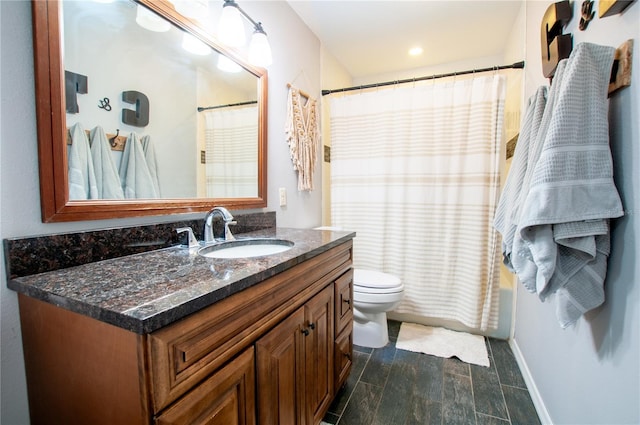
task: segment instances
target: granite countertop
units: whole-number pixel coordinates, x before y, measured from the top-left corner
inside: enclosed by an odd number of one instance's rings
[[[153,332],[184,317],[346,242],[355,236],[354,232],[273,228],[235,236],[239,239],[249,237],[274,237],[292,241],[296,244],[288,251],[267,256],[242,259],[221,259],[205,258],[197,254],[197,250],[173,247],[83,265],[9,280],[8,287],[18,292],[53,304],[58,306],[140,334]]]

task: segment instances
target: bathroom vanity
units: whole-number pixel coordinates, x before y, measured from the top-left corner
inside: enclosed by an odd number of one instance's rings
[[[352,357],[352,233],[276,228],[273,236],[293,241],[295,245],[287,252],[256,258],[220,260],[201,257],[194,251],[175,247],[9,280],[9,287],[18,291],[31,420],[33,424],[318,424],[350,372]]]

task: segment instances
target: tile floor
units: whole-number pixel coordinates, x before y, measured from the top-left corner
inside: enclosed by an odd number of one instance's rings
[[[395,425],[424,424],[453,425],[515,425],[519,424],[536,425],[540,423],[523,379],[507,342],[495,339],[486,339],[491,366],[487,368],[462,362],[455,358],[448,359],[396,349],[395,345],[401,322],[389,321],[390,344],[382,348],[374,349],[354,346],[354,361],[352,371],[345,386],[341,389],[324,420],[328,424],[351,425]]]

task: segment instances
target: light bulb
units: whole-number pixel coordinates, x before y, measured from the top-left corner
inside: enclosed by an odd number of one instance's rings
[[[266,67],[272,64],[272,55],[270,46],[265,33],[260,26],[253,34],[251,40],[249,48],[248,57],[250,63],[257,66]]]
[[[235,3],[225,3],[220,18],[219,23],[218,36],[221,42],[229,46],[238,47],[245,45],[245,32],[241,14]]]

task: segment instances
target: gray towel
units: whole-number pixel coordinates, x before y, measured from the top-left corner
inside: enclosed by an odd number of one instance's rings
[[[69,200],[81,200],[94,199],[98,198],[98,192],[93,164],[90,152],[89,142],[85,131],[80,123],[76,123],[71,127],[70,131],[72,143],[68,150],[68,174],[69,196]]]
[[[536,161],[528,165],[532,171],[529,180],[525,182],[514,246],[514,258],[524,259],[526,280],[534,277],[530,274],[535,268],[535,288],[542,301],[552,294],[556,304],[557,315],[562,327],[570,326],[585,312],[600,305],[604,300],[603,284],[606,272],[606,263],[609,252],[608,219],[623,216],[622,204],[613,180],[613,169],[609,145],[607,89],[615,48],[582,42],[576,46],[569,59],[562,61],[561,75],[556,74],[550,94],[547,108],[551,107],[543,118],[538,141],[540,153]]]
[[[95,173],[99,199],[123,199],[124,196],[117,169],[112,159],[110,144],[102,127],[98,126],[91,130],[90,136],[92,161]]]
[[[554,79],[555,84],[548,94],[546,104],[538,127],[535,131],[535,138],[531,139],[527,158],[528,164],[525,174],[522,180],[522,184],[518,199],[516,203],[517,207],[513,220],[516,226],[513,238],[512,255],[511,259],[513,268],[517,274],[520,281],[529,292],[537,292],[538,265],[532,256],[519,231],[521,219],[522,207],[530,188],[532,176],[541,154],[547,130],[552,118],[558,92],[557,88],[562,80],[567,62],[562,60],[557,67]],[[544,260],[537,262],[547,266],[543,271],[547,275],[551,275],[555,266],[554,261],[556,253],[554,250],[555,244],[548,247],[551,251]],[[545,234],[549,234],[552,229],[544,228]],[[542,234],[542,226],[539,233]]]
[[[519,212],[519,199],[524,179],[527,169],[530,147],[537,138],[538,132],[547,101],[548,90],[546,86],[542,86],[529,98],[510,170],[495,213],[494,222],[494,227],[502,236],[502,244],[503,262],[510,271],[515,271],[511,258],[514,236],[516,231]]]

